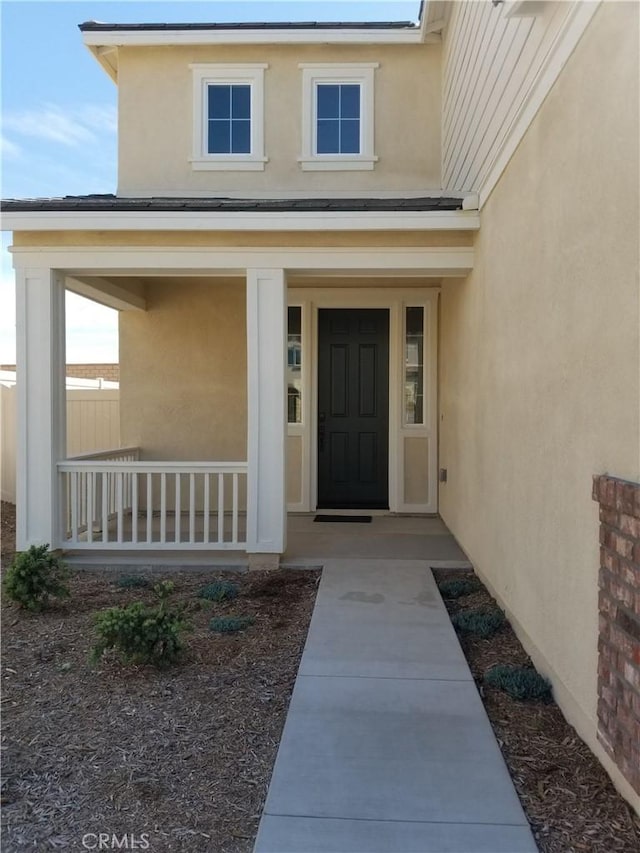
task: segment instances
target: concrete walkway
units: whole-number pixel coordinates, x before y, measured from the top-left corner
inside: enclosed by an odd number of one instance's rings
[[[255,847],[255,853],[531,853],[537,848],[426,560],[336,559],[324,561],[324,571]]]

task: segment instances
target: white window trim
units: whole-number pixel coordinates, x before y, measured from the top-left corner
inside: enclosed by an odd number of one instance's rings
[[[190,161],[193,170],[259,171],[264,170],[267,160],[264,153],[264,70],[269,66],[263,63],[241,64],[215,63],[190,64],[193,82],[193,147]],[[208,84],[249,84],[251,88],[251,154],[207,154],[207,88]]]
[[[379,63],[351,63],[345,64],[323,63],[302,63],[298,66],[302,71],[302,153],[298,159],[301,169],[305,171],[339,171],[372,170],[378,158],[374,155],[374,70],[379,67]],[[359,84],[361,89],[361,107],[360,126],[361,150],[359,154],[316,154],[316,86],[323,83]]]

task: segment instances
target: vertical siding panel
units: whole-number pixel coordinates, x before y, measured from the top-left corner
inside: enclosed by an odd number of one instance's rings
[[[504,6],[494,7],[491,2],[468,1],[454,4],[444,34],[442,95],[443,99],[442,175],[444,188],[454,191],[477,191],[489,173],[552,47],[575,3],[549,4],[545,10],[534,16],[506,18]]]

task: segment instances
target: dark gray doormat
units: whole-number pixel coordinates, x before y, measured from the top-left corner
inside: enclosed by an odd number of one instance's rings
[[[369,515],[359,515],[355,516],[351,515],[316,515],[313,522],[352,523],[371,523],[373,517]]]

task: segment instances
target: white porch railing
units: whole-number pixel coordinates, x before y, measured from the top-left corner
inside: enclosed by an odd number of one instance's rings
[[[218,550],[243,549],[246,544],[246,462],[204,462],[140,461],[138,447],[89,455],[60,462],[58,468],[64,497],[61,547],[66,549],[183,550]]]

